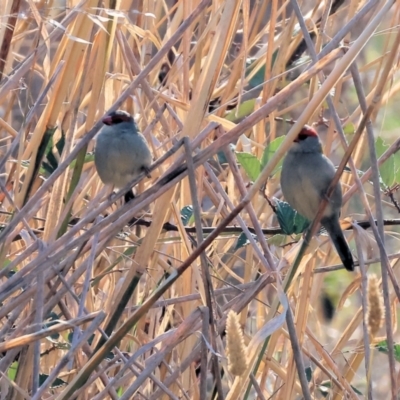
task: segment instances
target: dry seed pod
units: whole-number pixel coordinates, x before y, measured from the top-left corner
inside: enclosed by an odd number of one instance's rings
[[[226,351],[228,359],[228,368],[229,372],[236,376],[240,376],[246,371],[248,362],[247,359],[247,354],[242,331],[240,325],[238,316],[235,312],[231,310],[228,314],[227,318],[226,329]]]
[[[367,293],[368,308],[367,311],[367,324],[369,332],[373,338],[382,326],[383,320],[385,313],[382,295],[379,284],[377,276],[373,274],[369,276],[368,282]]]

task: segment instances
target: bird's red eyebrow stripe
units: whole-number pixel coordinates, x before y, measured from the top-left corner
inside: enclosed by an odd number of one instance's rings
[[[300,134],[304,135],[318,137],[318,136],[317,132],[313,128],[309,126],[306,126],[300,131],[299,136]]]

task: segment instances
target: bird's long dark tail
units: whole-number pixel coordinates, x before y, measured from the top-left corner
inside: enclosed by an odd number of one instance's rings
[[[344,266],[348,271],[354,271],[354,263],[352,255],[343,233],[340,226],[338,218],[325,218],[321,220],[321,223],[327,231],[332,240],[333,243]]]

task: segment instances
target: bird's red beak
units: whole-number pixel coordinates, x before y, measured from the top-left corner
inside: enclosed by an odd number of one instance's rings
[[[102,121],[105,125],[112,125],[112,118],[111,116],[107,116],[103,118]]]

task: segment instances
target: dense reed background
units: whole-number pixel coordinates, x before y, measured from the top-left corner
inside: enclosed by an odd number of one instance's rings
[[[400,158],[396,153],[400,145],[399,2],[372,0],[321,1],[191,0],[2,0],[0,34],[0,249],[0,399],[286,399],[398,398],[400,349],[397,328],[399,238],[397,192],[400,175]],[[320,232],[305,250],[302,230],[284,205],[279,185],[280,163],[292,140],[305,123],[314,125],[323,140],[324,151],[339,167],[344,195],[342,226],[359,266],[353,274],[344,270],[327,236]],[[99,179],[93,163],[94,138],[105,112],[121,108],[133,114],[149,143],[155,160],[150,178],[142,177],[136,188],[137,198],[129,204],[122,204],[123,191],[112,196]]]

